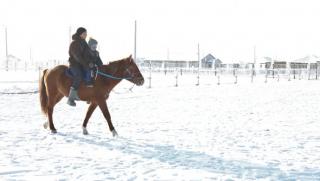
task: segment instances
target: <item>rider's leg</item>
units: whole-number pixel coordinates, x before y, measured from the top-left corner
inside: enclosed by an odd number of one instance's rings
[[[79,88],[82,77],[82,74],[81,67],[76,65],[71,67],[70,66],[73,77],[73,82],[71,87],[70,90],[67,104],[69,104],[71,106],[76,106],[75,100],[80,100],[80,99],[78,95],[78,88]]]

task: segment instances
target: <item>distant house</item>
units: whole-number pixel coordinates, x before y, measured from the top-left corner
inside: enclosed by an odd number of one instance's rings
[[[320,61],[320,57],[319,57],[315,55],[310,55],[296,60],[290,61],[290,67],[293,69],[306,69],[308,68],[308,64],[309,64],[309,68],[313,69],[318,67]]]
[[[281,60],[277,60],[270,57],[263,57],[262,62],[261,64],[260,62],[260,68],[271,69],[286,69],[288,65],[287,62],[288,61]]]
[[[286,61],[275,60],[269,57],[264,57],[264,59],[263,63],[260,64],[262,69],[262,67],[269,69],[284,69],[288,68],[295,69],[307,69],[309,64],[310,68],[317,67],[318,63],[320,60],[320,58],[314,55],[311,56],[307,56],[299,59],[294,60]]]
[[[7,67],[8,65],[8,69],[13,70],[13,69],[16,70],[20,68],[23,68],[24,66],[24,64],[21,59],[13,55],[9,54],[7,58],[8,63]]]
[[[201,59],[201,67],[204,68],[212,68],[221,67],[222,61],[219,59],[215,58],[212,54],[208,54],[208,55]]]

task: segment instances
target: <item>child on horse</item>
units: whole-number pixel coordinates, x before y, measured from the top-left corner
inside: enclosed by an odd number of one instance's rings
[[[69,48],[69,67],[73,77],[73,81],[72,85],[70,89],[69,96],[67,104],[71,106],[76,106],[75,100],[80,100],[78,96],[78,89],[82,79],[85,83],[87,87],[93,87],[93,83],[92,78],[90,74],[92,68],[94,68],[96,60],[96,56],[94,56],[93,52],[89,47],[85,39],[86,39],[87,35],[87,32],[85,28],[80,27],[72,37],[73,40]],[[97,54],[98,58],[100,56]],[[101,59],[99,58],[101,60],[100,61],[102,65]],[[87,75],[89,74],[90,76]]]
[[[95,64],[99,67],[103,65],[103,63],[101,59],[100,58],[98,50],[97,52],[97,47],[98,43],[97,40],[96,40],[92,38],[90,38],[88,42],[88,46],[90,47],[92,57]]]

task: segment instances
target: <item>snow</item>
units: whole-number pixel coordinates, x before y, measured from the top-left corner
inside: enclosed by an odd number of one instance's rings
[[[221,76],[221,84],[217,86],[217,78],[213,75],[201,75],[200,86],[195,86],[197,75],[187,75],[179,76],[179,84],[176,88],[174,74],[152,74],[152,89],[147,88],[149,74],[145,73],[146,84],[142,87],[134,87],[132,92],[128,90],[132,85],[123,81],[110,96],[108,103],[114,125],[119,134],[119,138],[113,138],[99,109],[95,111],[88,124],[89,135],[83,135],[81,127],[88,105],[79,101],[76,108],[68,106],[65,98],[55,107],[54,122],[59,133],[51,134],[41,126],[46,119],[41,113],[37,94],[0,94],[0,180],[163,180],[305,180],[320,180],[320,123],[319,119],[320,85],[316,80],[305,80],[269,79],[266,84],[262,75],[250,83],[250,76],[239,76],[238,83],[234,85],[234,77]],[[10,81],[1,83],[0,92],[15,92],[19,89],[27,93],[37,90],[38,73],[25,76],[25,83]]]

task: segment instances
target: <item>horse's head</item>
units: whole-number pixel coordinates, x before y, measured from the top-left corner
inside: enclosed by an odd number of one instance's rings
[[[123,77],[127,77],[130,79],[126,79],[129,81],[135,84],[135,85],[142,86],[144,83],[144,78],[136,64],[131,55],[127,58],[123,59],[123,64],[124,70]]]

